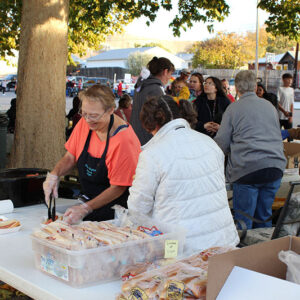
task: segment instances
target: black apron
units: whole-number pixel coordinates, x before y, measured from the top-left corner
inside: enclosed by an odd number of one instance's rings
[[[96,158],[91,156],[88,151],[92,130],[90,130],[83,150],[77,162],[78,169],[82,192],[86,197],[82,197],[82,199],[87,201],[94,198],[100,194],[106,189],[110,186],[108,175],[108,172],[105,159],[109,145],[109,140],[110,138],[109,133],[113,125],[114,120],[114,116],[111,115],[107,136],[105,148],[101,158]],[[114,210],[110,208],[116,204],[120,205],[127,208],[128,188],[119,198],[118,198],[104,206],[100,208],[95,210],[90,214],[84,218],[84,220],[97,221],[109,220],[114,218]]]

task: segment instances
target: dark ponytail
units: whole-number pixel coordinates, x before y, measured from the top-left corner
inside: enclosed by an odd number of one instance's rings
[[[180,100],[178,106],[171,96],[164,95],[159,97],[153,97],[147,100],[144,104],[141,111],[140,116],[141,122],[144,128],[149,132],[153,131],[157,126],[160,128],[166,124],[174,119],[182,118],[188,121],[192,128],[197,122],[197,114],[193,107],[191,103],[186,100]]]
[[[175,68],[171,61],[168,59],[164,57],[157,58],[156,56],[152,58],[152,60],[148,63],[147,67],[152,75],[155,76],[159,75],[160,74],[166,69],[173,72],[175,69]]]

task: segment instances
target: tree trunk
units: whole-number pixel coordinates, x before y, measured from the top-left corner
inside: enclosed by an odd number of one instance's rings
[[[65,111],[66,99],[65,94],[67,54],[67,43],[69,0],[25,0],[23,4],[21,23],[20,47],[18,67],[17,102],[17,111],[14,143],[10,161],[10,167],[27,167],[52,169],[55,164],[64,154],[65,130]]]

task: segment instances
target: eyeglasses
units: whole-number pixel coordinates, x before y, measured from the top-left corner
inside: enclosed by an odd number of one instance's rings
[[[100,120],[106,112],[105,110],[102,114],[91,114],[83,113],[81,110],[79,113],[80,117],[81,116],[86,120],[94,121],[95,122]]]

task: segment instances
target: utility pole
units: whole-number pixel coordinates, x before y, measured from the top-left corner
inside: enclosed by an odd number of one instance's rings
[[[257,0],[257,4],[256,21],[256,48],[255,65],[255,69],[256,79],[258,76],[258,50],[259,44],[258,46],[259,42],[259,21],[258,8],[259,0]]]
[[[295,56],[294,69],[293,84],[294,85],[292,85],[294,89],[297,87],[297,82],[298,66],[298,61],[299,57],[298,59],[299,46],[299,42],[298,41],[296,45]]]

